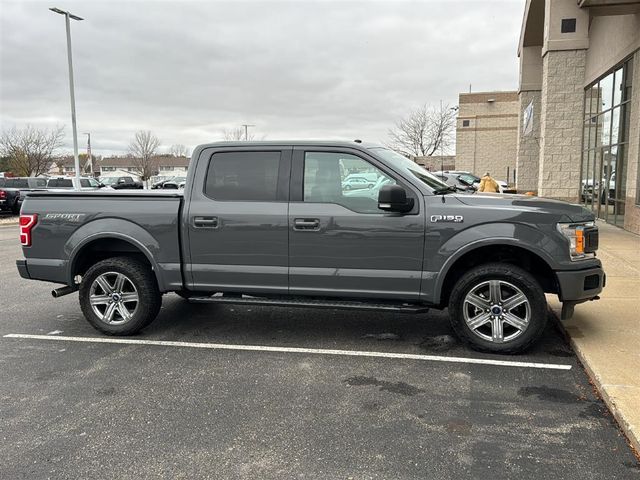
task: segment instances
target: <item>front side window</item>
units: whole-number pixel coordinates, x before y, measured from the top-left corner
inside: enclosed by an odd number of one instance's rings
[[[279,151],[273,152],[250,152],[222,152],[212,155],[208,168],[204,194],[215,200],[234,201],[277,201],[278,174],[280,166],[281,153]]]
[[[324,152],[305,152],[304,170],[303,197],[305,202],[338,204],[359,213],[383,213],[378,208],[378,193],[383,186],[397,183],[393,179],[368,162],[356,156],[344,153]]]

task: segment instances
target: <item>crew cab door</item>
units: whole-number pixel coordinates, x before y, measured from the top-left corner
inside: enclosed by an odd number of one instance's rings
[[[186,256],[186,282],[189,289],[209,292],[240,291],[251,293],[288,293],[288,197],[291,157],[291,147],[251,147],[245,148],[213,148],[204,150],[197,162],[187,210],[185,228],[189,250]]]
[[[289,207],[290,293],[348,297],[366,297],[405,300],[418,300],[420,290],[424,237],[424,209],[421,202],[422,196],[381,163],[358,150],[311,147],[294,147],[290,209]],[[399,183],[415,201],[414,209],[407,214],[385,213],[377,208],[378,192],[384,185]],[[346,176],[357,173],[375,174],[377,180],[371,188],[347,189]]]

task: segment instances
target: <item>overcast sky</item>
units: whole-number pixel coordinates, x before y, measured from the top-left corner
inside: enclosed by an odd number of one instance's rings
[[[72,33],[79,143],[84,150],[87,138],[80,132],[91,132],[94,154],[124,154],[135,130],[153,130],[166,148],[177,143],[189,146],[221,139],[221,131],[249,123],[259,139],[355,139],[384,142],[390,125],[421,103],[456,105],[459,92],[475,91],[516,89],[517,76],[517,43],[525,0],[498,1],[344,2],[315,2],[112,1],[94,0],[90,2],[0,0],[0,128],[65,125],[65,151],[72,151],[64,18],[47,10],[54,5],[86,19],[72,24]]]

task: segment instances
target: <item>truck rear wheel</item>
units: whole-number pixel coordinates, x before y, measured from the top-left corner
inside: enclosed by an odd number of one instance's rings
[[[94,328],[108,335],[133,335],[151,323],[157,315],[161,307],[162,297],[159,291],[153,274],[149,266],[138,260],[128,257],[115,257],[106,259],[95,264],[84,275],[79,291],[80,306],[85,317]]]
[[[534,277],[521,268],[508,264],[495,263],[479,266],[462,275],[456,284],[450,296],[449,311],[451,324],[461,340],[478,350],[501,353],[516,353],[524,351],[540,337],[545,327],[547,319],[546,300],[542,289]]]

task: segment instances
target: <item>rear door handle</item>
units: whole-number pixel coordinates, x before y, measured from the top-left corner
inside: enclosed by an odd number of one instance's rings
[[[200,228],[218,228],[218,217],[194,217],[193,222],[193,226]]]
[[[294,220],[294,225],[293,229],[295,230],[318,231],[320,228],[320,219],[306,219],[298,218]]]

